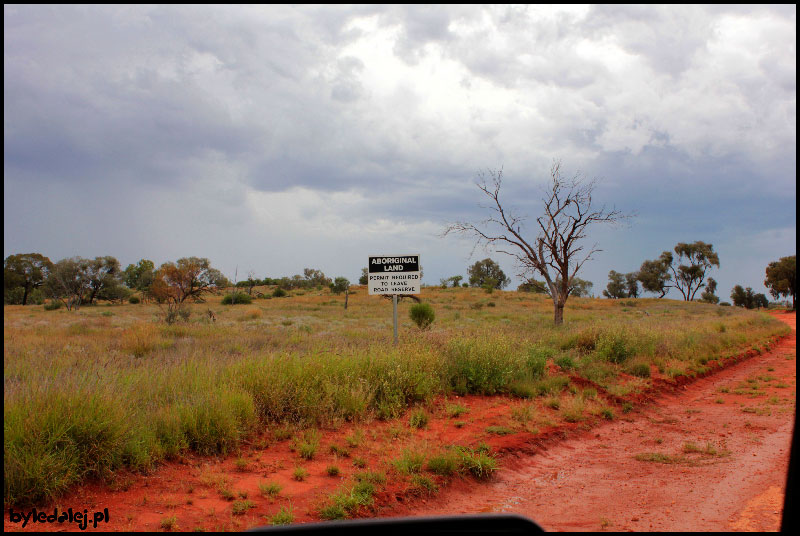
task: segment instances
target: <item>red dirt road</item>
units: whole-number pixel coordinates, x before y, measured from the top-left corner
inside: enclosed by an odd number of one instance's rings
[[[785,488],[796,398],[796,336],[794,332],[770,352],[742,362],[684,387],[625,419],[613,422],[573,437],[532,456],[506,457],[493,483],[486,485],[456,484],[425,504],[397,510],[391,515],[428,515],[489,512],[519,513],[537,521],[547,531],[633,530],[638,531],[774,531],[779,529]],[[795,313],[775,315],[795,329]],[[637,455],[670,462],[664,463],[635,459]]]

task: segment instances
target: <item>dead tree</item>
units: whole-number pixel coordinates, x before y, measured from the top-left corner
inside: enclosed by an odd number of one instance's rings
[[[457,222],[449,225],[444,232],[445,236],[451,233],[466,235],[476,239],[476,246],[492,247],[499,252],[512,256],[517,262],[521,278],[539,274],[544,278],[554,305],[554,322],[557,326],[563,323],[563,313],[573,279],[587,260],[595,253],[601,251],[594,246],[586,252],[581,242],[586,236],[587,228],[596,223],[617,223],[632,216],[623,214],[615,209],[607,210],[604,206],[597,210],[592,207],[595,179],[587,181],[578,172],[570,179],[561,176],[561,161],[554,161],[550,173],[550,181],[543,198],[543,214],[536,218],[538,229],[534,239],[524,237],[523,225],[525,218],[516,215],[501,203],[502,170],[479,173],[477,186],[492,201],[487,208],[491,211],[490,217],[476,224],[468,222]]]

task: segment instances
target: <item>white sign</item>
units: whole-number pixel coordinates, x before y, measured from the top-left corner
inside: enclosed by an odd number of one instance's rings
[[[370,256],[368,264],[368,289],[369,295],[419,294],[421,278],[420,274],[419,255],[384,255],[382,256]]]

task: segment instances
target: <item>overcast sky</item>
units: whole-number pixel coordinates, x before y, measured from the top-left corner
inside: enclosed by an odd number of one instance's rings
[[[124,266],[145,257],[159,263],[185,256],[206,256],[229,277],[292,275],[309,266],[356,281],[370,254],[420,254],[427,284],[466,271],[467,265],[491,255],[510,276],[517,272],[504,254],[473,250],[470,240],[439,236],[448,222],[486,217],[475,178],[480,171],[504,169],[503,199],[518,212],[536,218],[552,161],[560,158],[564,171],[599,179],[594,201],[639,215],[620,228],[592,228],[587,245],[603,249],[581,271],[598,296],[606,286],[608,271],[630,272],[679,242],[709,241],[719,253],[721,268],[712,272],[724,301],[737,282],[762,292],[766,263],[796,252],[796,6],[567,6],[545,7],[416,6],[294,7],[266,6],[4,6],[4,254],[39,252],[55,261],[70,256],[114,255]]]

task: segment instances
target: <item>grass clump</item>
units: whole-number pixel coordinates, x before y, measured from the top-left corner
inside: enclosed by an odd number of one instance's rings
[[[294,522],[294,516],[291,508],[287,508],[286,506],[282,506],[278,512],[270,518],[270,525],[288,525]]]
[[[331,465],[326,468],[326,472],[328,476],[335,477],[340,475],[340,470],[339,466]]]
[[[302,458],[308,460],[313,460],[319,446],[320,433],[316,430],[308,430],[303,433],[303,437],[296,442],[296,449]]]
[[[450,476],[460,471],[461,467],[460,460],[460,456],[455,451],[448,451],[431,457],[427,462],[427,470],[435,474],[442,476]]]
[[[451,404],[446,406],[446,410],[448,417],[453,418],[457,418],[463,414],[469,411],[466,407],[460,404]]]
[[[410,491],[413,493],[423,495],[432,495],[438,492],[438,487],[434,481],[430,477],[423,475],[414,475],[411,480],[411,484]]]
[[[248,500],[240,500],[236,501],[232,504],[231,511],[233,515],[244,515],[249,509],[257,507],[252,501]]]
[[[643,453],[637,454],[634,458],[639,461],[667,464],[677,464],[684,463],[688,460],[679,456],[672,456],[667,454],[651,452],[652,453]]]
[[[261,494],[266,497],[273,498],[278,496],[283,488],[279,483],[275,482],[263,482],[258,485]]]
[[[398,472],[405,474],[419,473],[421,470],[425,462],[425,454],[411,450],[405,450],[400,457],[392,461],[392,464]]]
[[[375,487],[371,482],[362,481],[356,483],[349,488],[341,490],[329,496],[328,504],[320,510],[320,517],[327,520],[344,519],[351,517],[361,506],[368,506],[372,504],[375,491]]]
[[[365,471],[354,474],[354,479],[358,482],[367,482],[377,486],[385,484],[387,480],[385,473],[376,471]]]
[[[293,472],[293,478],[298,481],[304,481],[308,474],[307,470],[301,467],[296,467],[294,471]]]
[[[412,428],[422,429],[427,427],[428,422],[429,418],[428,414],[422,408],[412,413],[409,423]]]
[[[177,517],[173,515],[173,516],[166,517],[161,520],[159,524],[160,528],[166,531],[173,531],[178,529]]]
[[[340,446],[335,444],[331,444],[329,448],[330,453],[337,457],[340,456],[345,458],[350,457],[350,450],[345,447]]]
[[[460,455],[460,464],[463,469],[475,478],[479,480],[488,480],[498,468],[496,459],[486,452],[462,448],[458,451]]]

